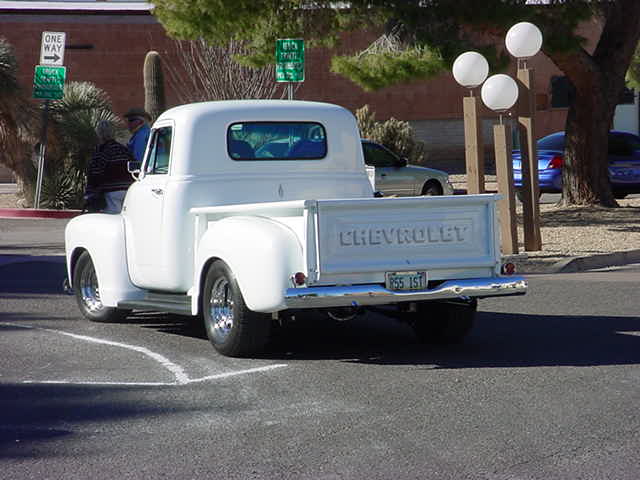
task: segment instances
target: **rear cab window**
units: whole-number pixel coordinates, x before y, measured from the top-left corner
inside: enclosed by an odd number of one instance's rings
[[[327,153],[326,129],[320,124],[313,122],[243,122],[230,125],[227,132],[227,147],[229,156],[234,160],[239,161],[299,160],[317,160],[325,158]]]

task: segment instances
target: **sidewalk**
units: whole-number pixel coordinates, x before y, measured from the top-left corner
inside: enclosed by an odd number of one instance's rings
[[[521,207],[517,209],[519,220],[518,237],[520,245],[520,254],[511,259],[517,266],[518,273],[552,273],[581,271],[640,262],[640,194],[619,201],[621,208],[611,209],[588,207],[559,208],[550,204],[541,204],[541,233],[543,241],[543,250],[538,252],[524,252]],[[0,184],[0,268],[3,264],[30,261],[62,261],[64,254],[64,228],[71,217],[79,212],[56,212],[68,218],[52,218],[49,211],[7,208],[10,188]]]

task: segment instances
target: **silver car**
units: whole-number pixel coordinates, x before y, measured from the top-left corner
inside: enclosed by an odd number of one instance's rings
[[[365,161],[366,165],[375,167],[375,189],[385,196],[453,195],[454,191],[447,173],[440,170],[406,164],[408,159],[400,157],[384,146],[363,138],[362,143]]]

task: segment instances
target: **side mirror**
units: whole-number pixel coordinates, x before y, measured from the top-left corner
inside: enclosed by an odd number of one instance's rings
[[[141,166],[142,162],[135,160],[133,161],[128,161],[127,164],[127,168],[128,172],[134,175],[135,175],[139,174],[141,170]]]
[[[399,158],[396,164],[396,167],[400,168],[401,167],[406,167],[408,163],[408,159],[406,157],[403,157]]]

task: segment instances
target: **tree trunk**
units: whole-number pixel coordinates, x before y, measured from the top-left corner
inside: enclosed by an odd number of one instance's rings
[[[618,205],[612,194],[608,176],[608,133],[613,124],[613,116],[625,83],[625,75],[640,37],[640,2],[636,0],[618,0],[604,6],[603,30],[594,52],[591,56],[584,50],[568,53],[548,53],[548,55],[566,75],[572,86],[569,109],[565,127],[566,139],[563,173],[563,188],[562,203],[566,205],[600,205],[613,208]]]
[[[608,177],[608,163],[607,159],[608,143],[608,133],[611,126],[616,104],[612,105],[605,100],[606,95],[595,92],[602,92],[605,87],[601,85],[589,85],[574,89],[575,100],[571,102],[567,117],[565,129],[565,151],[563,167],[563,188],[562,203],[566,205],[588,205],[597,204],[609,207],[614,207],[618,204],[613,197]]]

